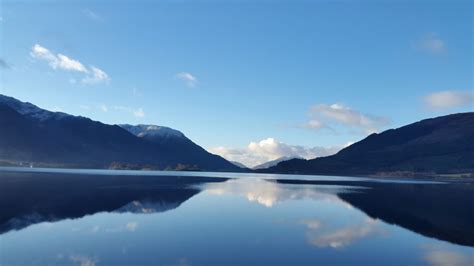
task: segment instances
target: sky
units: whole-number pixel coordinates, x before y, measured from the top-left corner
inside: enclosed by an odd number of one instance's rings
[[[372,133],[398,127],[427,118],[453,113],[474,111],[473,62],[473,1],[390,1],[139,1],[16,1],[2,0],[0,6],[0,93],[33,103],[45,109],[84,116],[109,124],[154,124],[175,128],[209,151],[251,166],[283,156],[316,157],[330,154]]]

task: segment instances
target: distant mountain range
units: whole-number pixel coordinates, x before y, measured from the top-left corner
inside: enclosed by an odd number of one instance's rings
[[[295,156],[282,156],[284,157],[277,158],[277,159],[266,162],[253,167],[254,170],[264,169],[275,166],[279,163],[281,162],[290,160],[295,159],[302,159],[301,157]]]
[[[214,171],[237,171],[241,169],[219,156],[210,153],[191,141],[182,133],[174,129],[152,125],[107,125],[84,117],[74,116],[59,112],[51,112],[40,108],[30,103],[26,103],[0,94],[0,121],[1,125],[0,136],[0,164],[7,165],[28,165],[54,167],[96,168],[135,169],[201,170]]]
[[[230,161],[230,162],[240,168],[244,169],[248,169],[248,167],[241,163],[236,161]]]
[[[232,171],[250,171],[245,166],[236,162],[230,162],[219,156],[210,153],[190,140],[181,132],[170,128],[153,125],[108,125],[83,117],[57,112],[51,112],[7,96],[0,95],[0,165],[15,166],[19,165],[53,167],[125,169]],[[469,112],[444,116],[420,121],[397,129],[388,130],[379,134],[373,134],[331,156],[308,160],[283,157],[255,167],[255,172],[301,174],[400,176],[435,175],[456,175],[467,174],[474,177],[474,112]]]
[[[448,115],[420,121],[397,129],[390,129],[379,134],[375,133],[331,156],[318,158],[310,160],[296,159],[282,162],[270,168],[259,170],[260,172],[275,173],[308,174],[397,176],[436,175],[444,174],[450,175],[468,174],[474,176],[474,112]]]

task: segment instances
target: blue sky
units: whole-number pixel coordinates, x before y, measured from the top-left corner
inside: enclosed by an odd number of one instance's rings
[[[252,165],[284,155],[314,157],[331,153],[350,142],[360,140],[371,132],[399,126],[425,118],[456,112],[473,111],[473,75],[472,61],[473,7],[471,1],[283,1],[165,1],[161,2],[145,1],[69,1],[65,3],[58,1],[2,1],[0,5],[0,93],[35,103],[41,107],[89,117],[107,123],[144,123],[168,126],[180,130],[193,140],[212,152]]]

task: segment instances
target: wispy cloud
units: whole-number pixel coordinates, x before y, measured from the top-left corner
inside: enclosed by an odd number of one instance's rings
[[[132,92],[133,96],[137,97],[141,97],[142,95],[141,91],[137,88],[135,86],[133,89],[132,87]]]
[[[109,110],[107,105],[103,104],[98,107],[104,112],[108,112],[108,110]]]
[[[48,49],[36,43],[32,48],[30,54],[33,58],[45,61],[52,69],[56,70],[60,69],[61,70],[76,72],[81,73],[85,75],[82,81],[85,84],[90,84],[102,82],[109,82],[110,78],[107,73],[100,69],[94,66],[90,66],[90,68],[85,67],[81,62],[77,60],[60,53],[56,54],[52,52]],[[76,79],[69,79],[74,80],[74,84]]]
[[[134,108],[126,106],[114,106],[113,108],[114,110],[126,112],[131,114],[137,118],[142,118],[146,115],[143,109],[144,108]]]
[[[252,167],[263,163],[283,157],[299,157],[307,159],[318,157],[331,155],[343,148],[342,146],[332,147],[311,147],[296,145],[290,145],[279,141],[273,138],[268,138],[255,142],[250,142],[246,148],[236,148],[216,147],[208,149],[212,153],[217,154],[231,161],[236,161],[244,164],[244,165]]]
[[[413,44],[414,48],[415,48],[419,50],[433,54],[438,54],[443,52],[446,50],[446,46],[444,41],[435,33],[430,33],[423,36],[417,41]]]
[[[176,78],[183,81],[190,87],[194,87],[198,84],[198,80],[195,76],[188,72],[180,72],[175,75],[175,79]]]
[[[380,131],[379,130],[383,127],[389,124],[389,118],[377,116],[361,113],[361,112],[350,108],[341,104],[319,104],[310,108],[309,114],[310,118],[305,124],[301,125],[301,127],[314,130],[329,129],[336,132],[336,127],[342,126],[354,130],[358,133],[369,134]]]
[[[139,108],[135,110],[134,109],[133,113],[135,117],[141,118],[145,117],[145,113],[143,109],[141,108]]]
[[[85,16],[92,20],[97,21],[102,21],[103,19],[103,17],[96,12],[90,9],[83,9],[82,12]]]
[[[469,91],[444,91],[434,92],[427,95],[423,98],[424,103],[427,108],[437,110],[463,107],[471,105],[474,109],[474,91],[473,90]]]
[[[89,75],[82,79],[82,82],[87,84],[91,84],[103,82],[109,82],[110,80],[110,78],[107,73],[100,69],[94,66],[91,66],[90,68]]]

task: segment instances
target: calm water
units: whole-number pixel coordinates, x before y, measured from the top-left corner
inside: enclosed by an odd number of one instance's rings
[[[0,265],[246,265],[474,265],[474,185],[467,183],[409,182],[391,181],[377,182],[367,178],[352,178],[205,173],[184,173],[180,172],[156,173],[101,171],[57,171],[52,173],[42,170],[13,171],[0,168]]]

